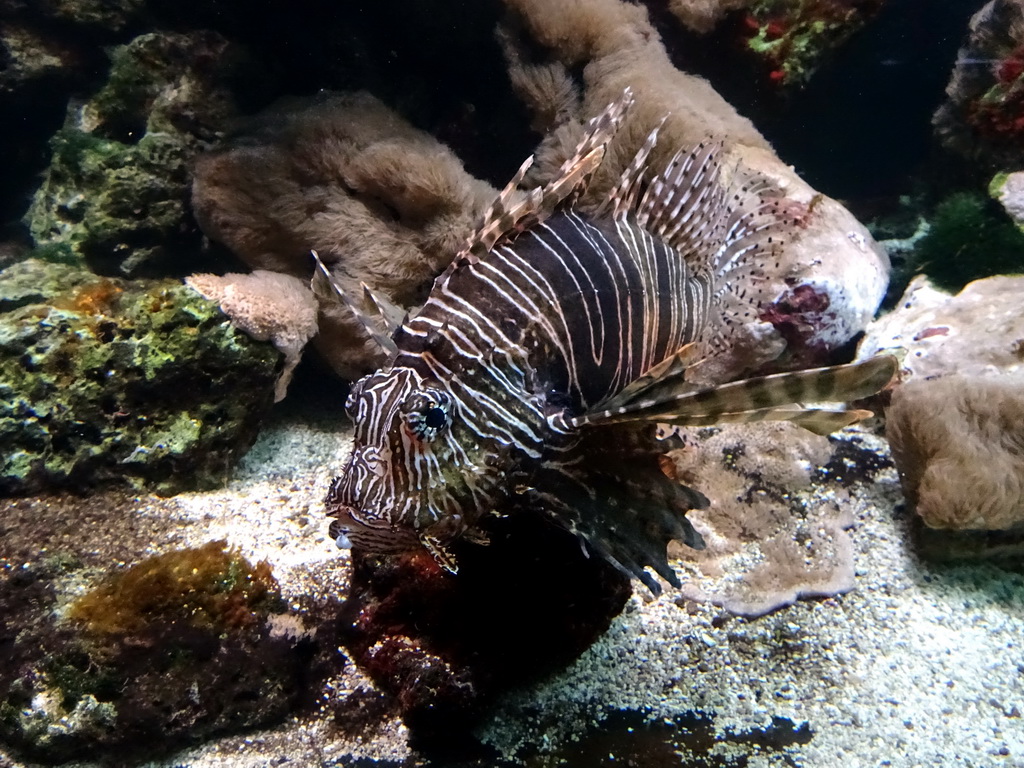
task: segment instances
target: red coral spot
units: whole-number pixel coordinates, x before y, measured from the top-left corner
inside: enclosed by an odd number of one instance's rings
[[[785,35],[786,29],[783,23],[777,20],[772,20],[767,25],[765,29],[765,38],[770,41],[779,39]]]
[[[935,336],[944,336],[948,335],[950,329],[945,326],[940,326],[936,327],[930,327],[923,330],[918,333],[913,337],[915,341],[917,341]]]
[[[780,84],[784,81],[786,77],[786,73],[781,69],[773,69],[769,74],[769,78],[772,82],[776,84]]]
[[[1005,84],[1009,84],[1015,82],[1024,72],[1024,58],[1020,53],[1016,53],[1001,62],[997,70],[997,77],[1000,83]]]

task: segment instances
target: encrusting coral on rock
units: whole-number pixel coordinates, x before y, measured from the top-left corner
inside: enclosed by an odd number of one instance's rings
[[[316,334],[318,306],[307,284],[289,275],[263,270],[257,270],[250,274],[231,273],[221,276],[210,274],[195,274],[186,279],[186,283],[206,298],[218,302],[223,312],[228,315],[234,325],[259,341],[271,341],[284,356],[284,365],[275,388],[275,401],[282,400],[305,345]]]
[[[1024,276],[998,276],[972,282],[955,296],[935,289],[924,277],[914,278],[896,309],[873,323],[860,347],[860,356],[902,348],[905,352],[903,367],[907,381],[894,391],[885,429],[907,498],[926,527],[970,532],[997,531],[1019,527],[1024,521],[1024,470],[1021,459],[1024,442],[1024,319],[1020,307]],[[947,530],[934,537],[924,530],[925,546],[941,557],[958,550],[966,543]],[[987,547],[980,539],[975,549],[983,552]]]

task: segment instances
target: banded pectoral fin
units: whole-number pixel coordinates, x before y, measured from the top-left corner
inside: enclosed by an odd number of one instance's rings
[[[885,355],[857,363],[752,378],[719,386],[694,390],[686,383],[678,366],[668,366],[664,378],[645,384],[641,392],[633,392],[625,401],[614,398],[597,409],[569,420],[573,426],[602,425],[632,422],[668,423],[683,426],[704,426],[717,423],[769,420],[788,420],[820,434],[827,434],[870,415],[869,411],[834,408],[806,408],[799,404],[807,402],[845,402],[867,397],[880,391],[893,380],[900,364],[895,356]]]
[[[466,533],[467,527],[461,515],[455,514],[443,517],[421,531],[419,535],[420,543],[431,555],[437,564],[446,571],[453,574],[458,574],[458,564],[454,555],[448,547],[451,542]]]

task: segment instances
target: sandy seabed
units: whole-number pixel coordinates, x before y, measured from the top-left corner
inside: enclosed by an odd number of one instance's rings
[[[543,683],[507,695],[481,729],[480,738],[507,755],[547,748],[577,738],[614,709],[641,710],[655,720],[695,711],[706,714],[720,736],[767,727],[778,717],[810,730],[806,742],[771,751],[725,739],[704,756],[749,766],[1024,766],[1024,577],[991,566],[936,566],[920,562],[912,552],[896,471],[886,470],[871,484],[854,489],[857,586],[852,593],[824,600],[804,601],[757,619],[734,618],[718,607],[675,600],[670,591],[654,601],[638,590],[604,636],[567,670]],[[224,538],[249,558],[270,560],[287,599],[294,601],[303,595],[345,594],[349,563],[328,538],[320,507],[327,485],[349,451],[350,434],[307,421],[275,424],[267,428],[225,490],[185,495],[140,508],[139,514],[175,515],[179,521],[177,547]],[[414,763],[403,724],[392,720],[360,738],[342,738],[332,723],[331,702],[369,684],[350,664],[342,675],[325,684],[323,714],[293,719],[276,728],[223,738],[148,765],[154,768],[244,768],[269,765],[320,766],[351,764],[352,758]],[[864,441],[883,451],[885,442],[861,434]],[[708,763],[690,763],[682,749],[679,765]]]

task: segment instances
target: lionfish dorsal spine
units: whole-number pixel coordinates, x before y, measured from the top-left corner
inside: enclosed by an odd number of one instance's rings
[[[315,250],[311,250],[311,254],[314,260],[314,272],[310,283],[310,287],[315,296],[326,301],[339,302],[353,314],[373,342],[393,359],[398,353],[398,348],[387,329],[387,319],[383,318],[383,314],[378,315],[386,325],[383,330],[376,320],[352,299],[334,278]],[[380,306],[374,297],[373,301],[378,311]],[[364,283],[364,292],[370,292]]]
[[[600,165],[605,155],[607,145],[621,125],[634,100],[631,89],[626,87],[621,96],[588,122],[583,135],[573,153],[560,167],[554,178],[547,184],[524,193],[519,188],[533,162],[532,156],[527,159],[489,207],[478,225],[460,249],[452,263],[441,277],[442,281],[461,265],[474,263],[499,245],[514,238],[516,234],[540,225],[561,208],[571,204],[586,188],[593,173]]]

